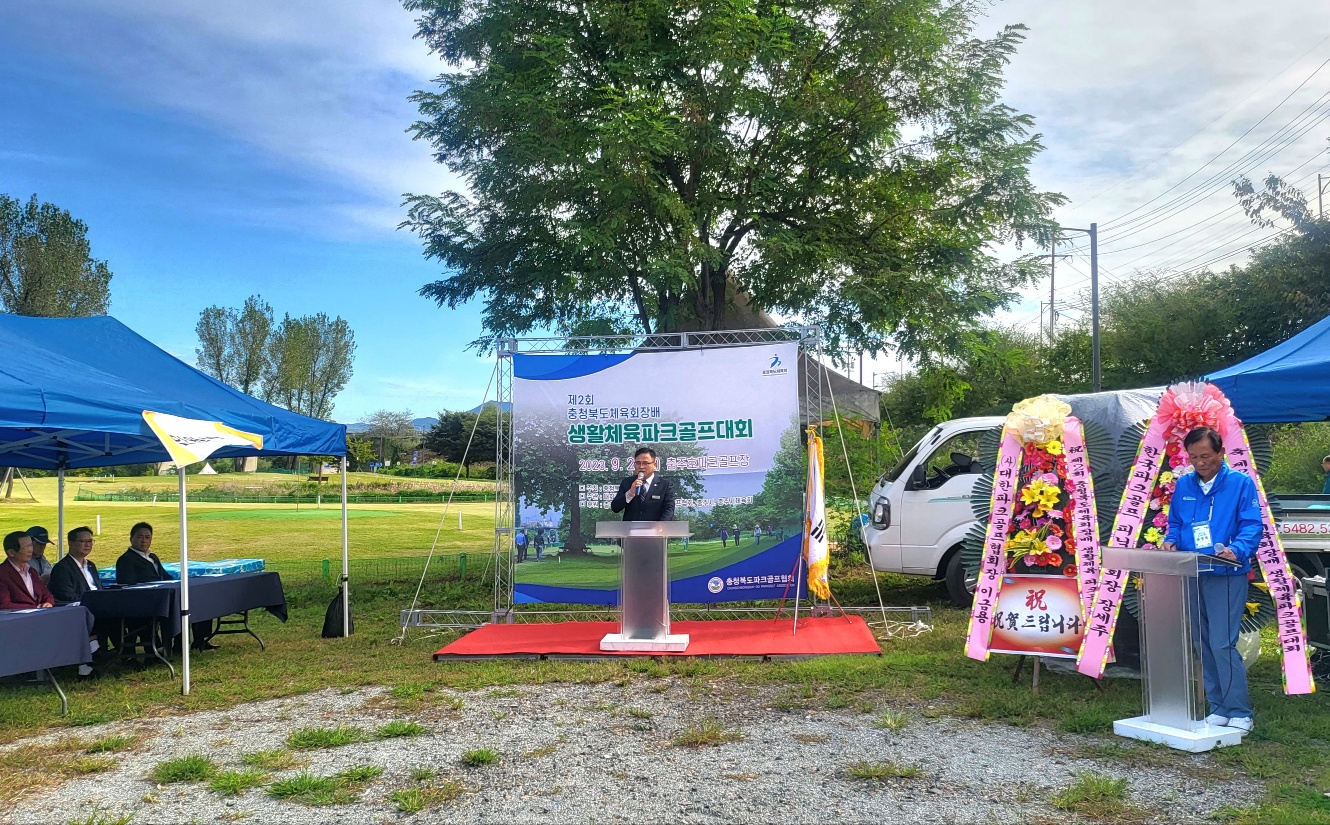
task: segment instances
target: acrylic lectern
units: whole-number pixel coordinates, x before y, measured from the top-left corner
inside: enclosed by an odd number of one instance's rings
[[[1188,752],[1203,752],[1217,747],[1241,744],[1241,730],[1205,724],[1205,700],[1198,676],[1201,671],[1199,640],[1192,637],[1199,631],[1195,621],[1199,614],[1198,570],[1201,564],[1211,563],[1210,557],[1188,552],[1104,547],[1102,564],[1105,569],[1125,569],[1141,574],[1140,605],[1140,653],[1144,715],[1114,722],[1114,733],[1125,737],[1160,743]]]
[[[597,521],[596,538],[615,538],[621,540],[620,632],[608,634],[601,640],[600,649],[606,651],[645,651],[678,652],[686,650],[689,640],[687,634],[670,634],[668,539],[691,536],[690,525],[682,521]]]

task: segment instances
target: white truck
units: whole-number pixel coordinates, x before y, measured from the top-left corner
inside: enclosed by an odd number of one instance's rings
[[[1002,416],[954,419],[935,426],[874,487],[869,499],[870,521],[865,530],[865,539],[876,570],[931,577],[944,582],[950,600],[959,607],[971,604],[975,579],[967,576],[961,560],[961,541],[976,522],[973,507],[973,489],[977,479],[993,470],[980,462],[980,438],[1002,426]],[[1270,496],[1271,506],[1295,578],[1325,575],[1330,554],[1330,496]],[[1127,427],[1152,415],[1160,390],[1142,390],[1063,397],[1083,421],[1095,421],[1109,430],[1115,441]],[[1094,468],[1097,480],[1102,470]]]
[[[971,604],[975,578],[968,578],[961,560],[961,542],[976,520],[973,507],[973,489],[977,480],[994,469],[980,462],[980,440],[989,432],[996,434],[1005,418],[992,416],[955,419],[935,426],[875,485],[869,499],[870,521],[865,530],[865,539],[876,570],[931,577],[944,581],[951,601],[961,607]],[[1075,416],[1104,428],[1114,443],[1127,428],[1152,416],[1163,388],[1058,396],[1069,403]],[[1094,468],[1096,480],[1105,472],[1125,475],[1125,467]]]

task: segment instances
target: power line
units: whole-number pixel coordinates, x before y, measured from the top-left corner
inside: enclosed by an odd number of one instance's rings
[[[1106,187],[1079,204],[1083,206],[1135,179],[1159,162],[1215,125],[1291,69],[1326,42],[1330,37],[1327,36],[1294,60],[1260,86],[1209,123],[1169,150],[1151,161],[1130,176]]]
[[[1292,91],[1273,108],[1246,130],[1235,140],[1208,161],[1180,181],[1134,209],[1117,218],[1105,222],[1105,228],[1110,228],[1176,189],[1226,153],[1249,135],[1260,125],[1283,106],[1290,99],[1318,74],[1325,66],[1330,65],[1330,58],[1326,59]]]

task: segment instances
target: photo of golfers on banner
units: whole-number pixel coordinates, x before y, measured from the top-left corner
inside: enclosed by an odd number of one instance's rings
[[[671,602],[712,602],[780,598],[790,585],[803,534],[802,497],[806,465],[799,419],[798,344],[778,343],[758,346],[603,355],[514,355],[513,450],[517,493],[515,595],[518,602],[616,604],[619,575],[618,546],[595,538],[596,521],[642,518],[687,521],[692,537],[670,543]]]

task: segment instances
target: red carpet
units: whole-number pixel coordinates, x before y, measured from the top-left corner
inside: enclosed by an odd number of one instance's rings
[[[436,661],[499,657],[537,658],[550,657],[600,658],[649,655],[658,656],[804,657],[817,655],[880,653],[880,648],[863,618],[858,616],[799,618],[797,633],[793,633],[792,619],[755,620],[679,621],[671,624],[671,633],[690,635],[689,648],[681,653],[606,652],[599,649],[600,640],[607,634],[619,631],[616,622],[570,622],[550,624],[490,624],[473,631],[433,654]]]

